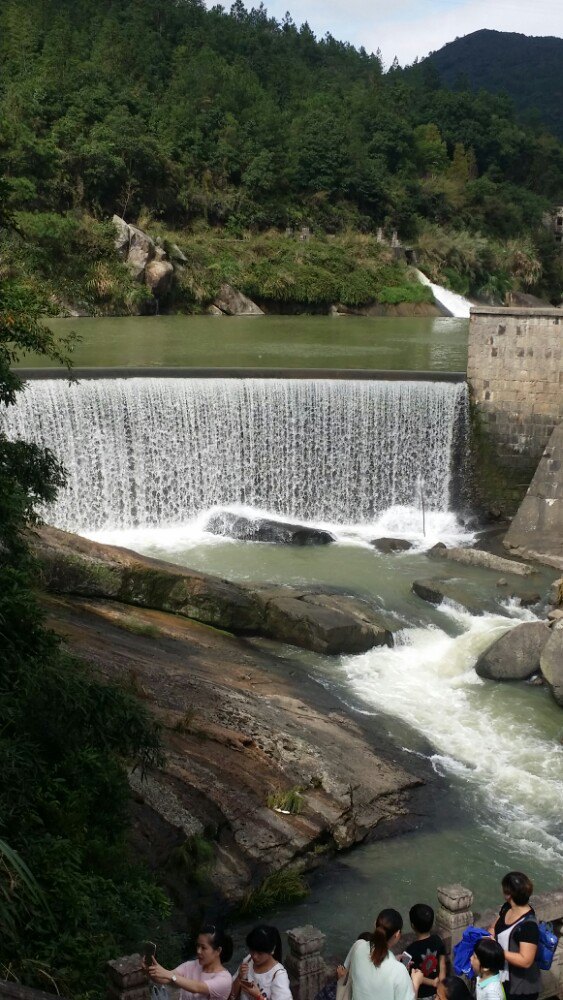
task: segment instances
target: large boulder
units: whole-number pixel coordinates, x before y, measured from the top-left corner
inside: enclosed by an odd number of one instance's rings
[[[498,681],[525,680],[540,670],[540,653],[552,634],[549,626],[542,622],[527,622],[518,625],[497,639],[479,658],[476,665],[476,672],[481,677]]]
[[[330,532],[297,523],[260,517],[250,517],[229,511],[218,511],[210,516],[204,526],[205,530],[216,535],[223,535],[240,540],[259,542],[268,542],[282,544],[299,545],[328,544],[336,539]]]
[[[244,586],[186,568],[143,556],[123,548],[101,544],[46,526],[34,536],[34,548],[42,569],[43,584],[51,592],[88,597],[111,599],[136,606],[171,612],[240,635],[256,635],[324,653],[337,654],[363,652],[377,645],[393,643],[392,635],[380,618],[377,610],[360,598],[286,588]]]
[[[260,595],[264,602],[265,617],[262,626],[263,633],[273,638],[325,654],[336,654],[345,649],[350,653],[361,653],[380,645],[393,646],[394,642],[392,634],[379,619],[377,615],[365,601],[345,596],[314,593],[294,593],[288,588],[287,593],[262,591]]]
[[[155,297],[159,298],[165,295],[169,291],[174,272],[173,266],[169,261],[155,259],[151,261],[146,265],[145,272],[145,283]]]
[[[129,225],[122,218],[115,214],[112,219],[116,232],[114,245],[118,255],[125,259],[129,253],[130,235]]]
[[[221,287],[215,299],[213,304],[219,308],[221,312],[227,315],[263,315],[263,311],[250,299],[242,293],[225,282]]]
[[[145,233],[141,230],[129,224],[130,240],[128,255],[126,261],[127,266],[134,280],[141,282],[144,277],[147,264],[154,259],[156,251],[154,241]]]
[[[558,704],[563,706],[563,627],[556,625],[551,631],[548,640],[543,647],[540,656],[540,665],[542,674],[551,691],[553,696]]]
[[[373,540],[369,543],[380,552],[386,554],[406,551],[412,548],[412,543],[404,539],[392,537],[381,537]]]

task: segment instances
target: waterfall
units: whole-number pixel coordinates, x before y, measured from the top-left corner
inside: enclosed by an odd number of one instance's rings
[[[466,385],[430,382],[269,379],[129,379],[67,382],[60,380],[30,381],[17,404],[5,411],[3,422],[7,434],[47,445],[66,466],[69,484],[44,516],[59,527],[74,531],[178,524],[190,520],[209,508],[240,503],[299,519],[331,521],[337,524],[366,523],[393,505],[418,504],[422,478],[427,509],[446,512],[450,505],[457,429],[463,425],[468,402]]]
[[[424,273],[418,269],[415,269],[415,274],[420,282],[430,288],[436,303],[447,315],[460,318],[469,318],[472,303],[467,299],[461,295],[434,283],[432,283]]]

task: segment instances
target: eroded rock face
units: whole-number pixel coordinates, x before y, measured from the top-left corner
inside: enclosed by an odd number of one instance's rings
[[[263,310],[244,294],[225,283],[221,287],[219,292],[215,299],[213,304],[220,309],[223,314],[234,316],[235,315],[264,315]]]
[[[328,544],[336,539],[330,532],[297,523],[269,519],[261,517],[251,518],[228,511],[220,511],[211,515],[204,526],[205,530],[217,535],[223,535],[240,540],[296,545]]]
[[[212,842],[214,860],[209,874],[218,893],[232,901],[240,898],[249,886],[298,859],[306,867],[317,865],[314,846],[322,841],[331,850],[349,847],[373,833],[384,835],[412,825],[411,813],[420,821],[421,803],[410,801],[415,788],[433,777],[429,767],[391,744],[376,719],[347,716],[337,699],[314,682],[298,660],[278,660],[271,652],[176,615],[124,605],[118,602],[51,596],[48,600],[49,622],[73,649],[109,680],[134,682],[147,708],[162,722],[166,753],[163,769],[150,771],[146,781],[132,775],[134,843],[178,893],[190,891],[169,863],[170,853],[192,835],[215,831]],[[282,815],[267,806],[270,793],[300,787],[304,806],[298,815]]]
[[[544,622],[527,622],[518,625],[496,640],[479,658],[476,665],[476,672],[481,677],[499,681],[524,680],[538,672],[540,668],[540,653],[552,634],[550,629]]]
[[[563,706],[563,627],[559,622],[550,632],[548,640],[542,649],[540,657],[540,665],[542,674],[551,691],[554,698],[559,705]]]
[[[123,548],[102,545],[54,528],[45,527],[35,536],[34,547],[42,567],[44,584],[51,592],[112,599],[143,607],[172,612],[239,635],[257,635],[323,653],[336,654],[363,652],[376,645],[392,643],[392,636],[379,617],[377,610],[359,598],[286,588],[248,587],[162,561],[149,558]]]

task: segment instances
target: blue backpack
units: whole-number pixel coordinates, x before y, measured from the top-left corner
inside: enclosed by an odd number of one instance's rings
[[[455,946],[453,950],[453,965],[456,976],[465,976],[469,979],[473,979],[475,975],[471,966],[470,959],[474,951],[476,942],[483,937],[489,936],[488,930],[470,925],[464,931],[461,939]]]
[[[555,951],[557,947],[559,939],[553,930],[553,925],[542,921],[538,923],[539,931],[539,942],[537,956],[537,962],[540,970],[544,971],[548,971],[551,967]]]

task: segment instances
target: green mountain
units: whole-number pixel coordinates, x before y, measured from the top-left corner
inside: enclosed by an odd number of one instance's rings
[[[475,90],[481,88],[494,93],[504,92],[512,99],[519,114],[531,121],[535,118],[543,123],[554,135],[563,140],[563,38],[551,37],[529,37],[522,34],[484,29],[457,39],[430,55],[428,59],[435,67],[443,84],[449,87],[463,86],[467,83]]]
[[[328,35],[318,41],[306,24],[298,28],[288,15],[279,23],[261,5],[249,11],[237,0],[229,10],[194,0],[4,0],[0,6],[0,171],[9,183],[9,209],[15,213],[25,245],[7,247],[3,254],[17,276],[29,278],[60,300],[75,301],[78,286],[93,309],[115,279],[105,266],[112,251],[111,227],[101,232],[99,223],[116,213],[130,221],[190,234],[219,231],[231,240],[222,253],[221,278],[234,280],[241,240],[249,234],[306,226],[325,239],[351,230],[368,236],[381,226],[389,238],[395,229],[404,243],[416,243],[429,274],[461,291],[488,289],[497,298],[512,287],[534,288],[559,302],[562,280],[541,220],[563,191],[563,144],[518,120],[510,101],[501,95],[440,87],[432,63],[384,73],[378,58]],[[271,299],[284,269],[264,262],[263,297]],[[314,263],[314,286],[325,285],[325,267],[321,258]],[[184,294],[204,304],[208,292],[193,287]],[[206,274],[215,267],[215,253],[207,253]]]

